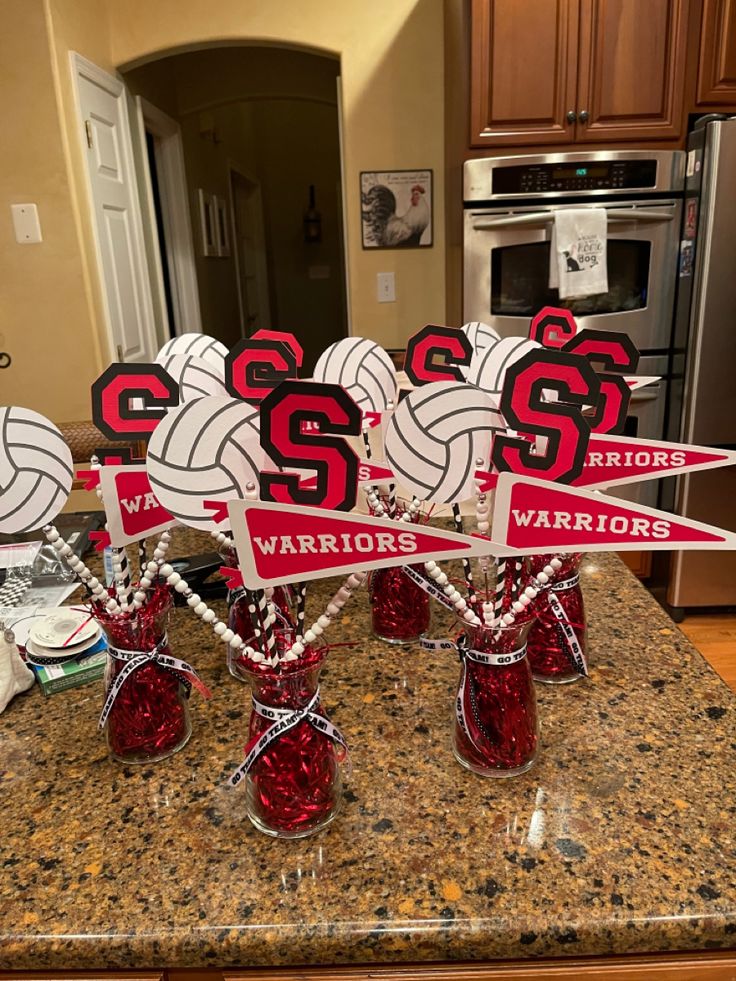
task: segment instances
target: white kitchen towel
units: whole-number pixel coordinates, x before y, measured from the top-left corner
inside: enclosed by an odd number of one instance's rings
[[[4,711],[8,704],[15,695],[28,689],[33,685],[35,677],[32,671],[25,665],[20,656],[17,646],[14,641],[8,639],[12,634],[11,630],[6,633],[4,626],[0,625],[0,714]]]
[[[593,295],[608,292],[607,267],[607,216],[604,208],[588,208],[584,209],[560,209],[554,212],[550,252],[549,287],[558,289],[560,299]]]

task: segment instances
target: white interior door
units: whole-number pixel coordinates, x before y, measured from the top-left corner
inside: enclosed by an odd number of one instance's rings
[[[72,51],[71,62],[77,97],[83,151],[86,159],[100,270],[106,306],[112,351],[118,360],[129,362],[152,362],[158,347],[145,251],[140,209],[134,172],[125,86],[120,80],[107,73]]]
[[[144,231],[149,225],[151,238],[155,245],[156,274],[160,277],[162,262],[167,266],[173,312],[172,334],[201,332],[202,328],[193,236],[181,130],[178,122],[147,101],[136,95],[133,111],[138,124],[132,129],[139,134],[142,155],[141,172],[145,186],[145,194],[140,195],[143,207]],[[157,233],[149,160],[146,150],[146,131],[152,135],[164,239],[162,244]]]
[[[230,169],[235,253],[237,265],[242,334],[248,336],[258,329],[271,326],[267,262],[261,188],[259,182],[234,169]]]

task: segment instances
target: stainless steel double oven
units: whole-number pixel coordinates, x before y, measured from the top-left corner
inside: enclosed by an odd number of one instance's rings
[[[626,433],[644,438],[663,438],[669,385],[670,355],[684,180],[684,153],[677,151],[629,151],[583,152],[470,160],[464,164],[464,320],[488,322],[501,336],[526,335],[531,317],[546,304],[570,309],[581,326],[626,332],[642,352],[637,374],[662,376],[662,381],[633,393]],[[556,289],[549,289],[550,241],[556,210],[576,207],[606,208],[607,216],[608,293],[560,301]],[[656,505],[656,481],[622,488],[619,495]]]

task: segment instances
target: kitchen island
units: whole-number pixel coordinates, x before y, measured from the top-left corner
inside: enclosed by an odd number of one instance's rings
[[[392,647],[369,638],[369,603],[362,590],[327,636],[334,643],[355,642],[334,648],[322,678],[323,705],[351,744],[353,772],[339,817],[314,838],[280,842],[258,833],[246,819],[242,789],[228,789],[225,780],[241,760],[249,712],[249,691],[227,673],[224,648],[188,610],[176,610],[170,630],[173,653],[192,661],[215,694],[209,703],[192,696],[194,735],[174,758],[144,767],[111,763],[97,727],[101,682],[44,699],[37,688],[15,699],[0,719],[0,968],[35,973],[128,969],[217,969],[304,966],[300,977],[324,975],[321,965],[391,965],[414,977],[408,963],[449,962],[438,973],[475,973],[460,961],[499,961],[483,975],[506,976],[504,962],[725,949],[736,946],[736,699],[620,561],[612,556],[588,556],[581,578],[589,610],[591,677],[569,686],[538,686],[542,731],[542,755],[529,773],[511,780],[483,779],[459,767],[450,751],[450,721],[459,665],[453,656]],[[328,585],[315,589],[309,612],[317,614]],[[724,968],[706,956],[697,971]],[[197,537],[180,533],[186,547]]]

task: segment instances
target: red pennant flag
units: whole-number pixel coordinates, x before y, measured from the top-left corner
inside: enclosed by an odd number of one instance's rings
[[[475,471],[474,476],[480,482],[478,486],[478,491],[481,493],[485,493],[494,490],[498,482],[499,474],[479,469]]]
[[[611,550],[736,549],[736,535],[713,526],[674,515],[656,509],[630,503],[592,491],[567,488],[549,482],[501,474],[497,488],[493,520],[494,538],[517,554]]]
[[[103,466],[99,471],[110,541],[117,548],[146,536],[161,532],[175,524],[176,520],[160,503],[152,490],[145,466]]]
[[[77,479],[84,481],[83,489],[90,491],[98,487],[100,483],[100,470],[88,470],[84,469],[76,472]]]
[[[380,426],[382,421],[382,412],[367,411],[363,413],[362,422],[364,429],[374,428]]]
[[[241,571],[236,568],[222,566],[219,570],[220,573],[227,584],[228,589],[232,591],[243,586],[243,580]]]
[[[99,552],[103,551],[108,546],[111,544],[109,532],[105,530],[101,530],[99,531],[93,531],[89,533],[89,537],[90,541],[95,542],[95,550]]]
[[[439,559],[459,558],[476,555],[511,554],[508,549],[500,548],[490,541],[420,525],[316,508],[298,507],[263,502],[242,500],[229,502],[229,513],[244,583],[250,589],[313,578]]]
[[[375,464],[369,461],[364,460],[360,460],[358,471],[358,485],[369,484],[382,484],[395,481],[395,475],[392,470],[384,464]],[[317,480],[316,475],[301,480],[301,486],[309,489],[317,486]]]
[[[657,381],[661,380],[661,376],[624,376],[624,380],[632,392],[638,389],[653,383]]]
[[[616,486],[644,480],[736,464],[736,452],[686,444],[638,439],[622,436],[592,434],[587,448],[585,465],[582,474],[572,482],[574,486],[597,488]]]

